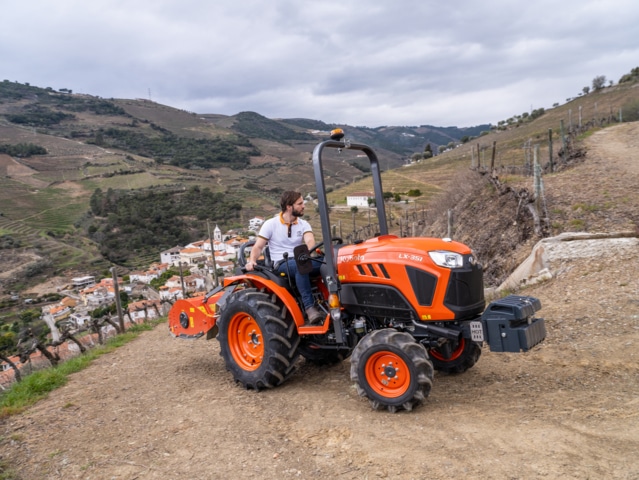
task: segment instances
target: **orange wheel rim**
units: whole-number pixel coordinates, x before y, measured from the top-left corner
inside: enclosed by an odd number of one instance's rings
[[[244,370],[251,371],[258,369],[262,363],[264,352],[263,336],[259,326],[253,317],[245,313],[238,313],[231,318],[228,329],[228,344],[231,354],[238,365]]]
[[[465,348],[465,340],[463,337],[459,342],[457,347],[451,354],[450,358],[446,358],[437,350],[433,349],[429,352],[432,357],[440,361],[447,362],[453,361],[461,356]]]
[[[408,366],[401,357],[391,352],[385,351],[373,354],[366,363],[365,372],[367,383],[376,394],[389,398],[396,398],[406,393],[410,385],[411,377]]]

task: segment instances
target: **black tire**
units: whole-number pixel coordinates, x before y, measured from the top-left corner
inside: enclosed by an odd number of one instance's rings
[[[258,390],[279,385],[292,375],[296,367],[296,362],[299,357],[298,346],[300,341],[295,324],[287,310],[276,295],[260,292],[255,289],[245,289],[231,295],[218,320],[219,330],[218,339],[220,343],[221,353],[227,368],[232,374],[235,380],[246,388]]]
[[[462,373],[473,367],[477,362],[481,354],[481,344],[462,337],[458,342],[455,342],[452,346],[450,354],[447,359],[442,349],[430,349],[429,353],[431,361],[435,369],[444,373],[455,374]]]
[[[319,348],[311,344],[312,342],[302,339],[299,348],[299,353],[308,361],[319,366],[333,365],[341,362],[350,357],[353,350],[349,348],[327,349]]]
[[[409,334],[391,329],[375,330],[366,335],[354,348],[351,360],[351,380],[356,382],[358,394],[369,399],[373,409],[386,408],[393,413],[403,409],[409,411],[424,401],[431,391],[434,371],[425,348]]]

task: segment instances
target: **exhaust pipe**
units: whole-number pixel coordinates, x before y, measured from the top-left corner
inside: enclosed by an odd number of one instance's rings
[[[455,330],[443,327],[432,325],[424,325],[423,328],[428,332],[433,335],[438,337],[442,337],[451,340],[459,340],[462,333],[460,330]]]

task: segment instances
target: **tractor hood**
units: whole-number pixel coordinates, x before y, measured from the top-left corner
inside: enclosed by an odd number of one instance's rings
[[[471,255],[472,251],[469,247],[462,243],[448,239],[422,237],[400,238],[394,235],[383,235],[359,243],[340,247],[337,253],[337,259],[338,269],[340,264],[361,263],[384,259],[392,262],[396,260],[403,264],[409,263],[418,265],[422,264],[431,266],[435,265],[428,252],[450,252],[465,256]]]
[[[364,304],[370,313],[372,306],[378,303],[381,311],[382,304],[392,304],[395,312],[404,311],[407,318],[414,312],[420,320],[461,320],[473,317],[481,313],[485,306],[483,291],[483,271],[469,247],[459,242],[443,239],[421,237],[401,238],[391,235],[383,235],[357,244],[341,246],[336,253],[338,279],[342,285],[343,303],[349,304],[351,309],[364,312]]]

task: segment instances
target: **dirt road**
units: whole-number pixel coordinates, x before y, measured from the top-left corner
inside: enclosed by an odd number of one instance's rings
[[[25,479],[325,479],[413,479],[486,478],[490,479],[583,478],[639,479],[639,248],[574,258],[557,258],[550,266],[555,278],[522,293],[541,298],[549,332],[548,339],[533,351],[521,354],[484,353],[476,366],[462,375],[436,375],[433,390],[423,406],[409,413],[394,414],[372,410],[349,383],[349,361],[325,369],[301,363],[299,371],[282,387],[258,393],[238,388],[225,370],[216,340],[189,342],[170,338],[165,323],[71,377],[69,383],[22,415],[3,420],[0,456]],[[601,175],[612,164],[625,169],[628,153],[608,152],[596,135],[585,163],[566,173],[572,176]],[[605,194],[578,188],[571,190],[572,201],[590,202],[623,193],[636,209],[638,173],[628,169],[623,177],[610,182]],[[566,188],[565,176],[547,179],[546,189]]]

